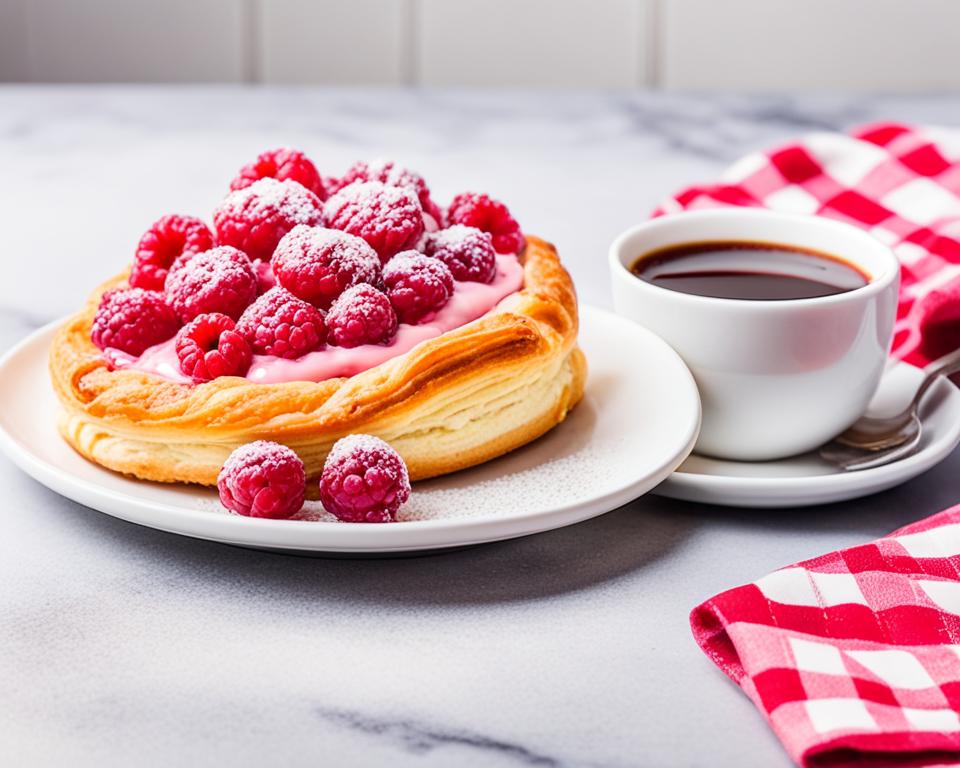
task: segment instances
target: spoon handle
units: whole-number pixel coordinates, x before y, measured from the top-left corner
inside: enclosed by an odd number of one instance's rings
[[[932,385],[941,376],[947,376],[960,371],[960,348],[930,363],[926,368],[925,378],[917,390],[910,405],[910,410],[916,410],[923,397]]]

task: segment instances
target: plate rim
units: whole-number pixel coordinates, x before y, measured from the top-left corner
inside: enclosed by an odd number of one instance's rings
[[[744,475],[725,475],[675,471],[657,491],[659,495],[686,500],[688,493],[716,492],[737,495],[742,498],[750,497],[760,502],[760,494],[770,493],[796,497],[797,506],[810,504],[803,499],[815,496],[826,496],[822,503],[868,495],[888,488],[917,476],[932,468],[947,458],[960,443],[960,419],[947,425],[944,436],[917,452],[890,464],[855,472],[783,477],[763,477]],[[960,389],[946,380],[938,382],[934,391],[942,393],[943,398],[960,402]],[[744,505],[739,501],[712,500],[705,503]]]
[[[698,391],[692,375],[677,353],[656,334],[608,310],[581,303],[580,316],[596,316],[600,321],[626,325],[674,359],[677,371],[695,406],[695,414],[686,426],[686,439],[662,464],[658,470],[585,502],[569,502],[558,507],[536,510],[515,518],[508,518],[492,513],[473,516],[404,521],[402,527],[301,520],[263,520],[234,515],[218,515],[215,524],[223,531],[206,534],[183,530],[180,526],[162,524],[181,522],[189,528],[204,527],[204,520],[194,527],[202,510],[190,509],[164,502],[147,501],[137,496],[110,489],[56,467],[37,455],[7,430],[0,419],[0,450],[21,470],[58,494],[102,513],[148,527],[197,538],[249,546],[258,544],[257,539],[269,539],[269,535],[257,536],[256,532],[311,530],[325,532],[333,539],[321,548],[309,541],[293,545],[264,540],[261,545],[293,551],[356,551],[403,551],[448,548],[508,539],[548,531],[603,514],[645,494],[668,477],[690,454],[698,436],[701,422],[701,405]],[[67,318],[60,318],[35,330],[0,356],[0,372],[40,338],[58,328]],[[409,545],[389,543],[390,539],[415,537],[418,533],[433,539],[455,532],[461,533],[456,542]],[[364,547],[336,540],[351,538],[361,530],[369,541]],[[120,503],[130,506],[132,515],[108,510]],[[164,516],[159,522],[142,520],[136,513]],[[406,534],[397,538],[392,531],[403,530]]]

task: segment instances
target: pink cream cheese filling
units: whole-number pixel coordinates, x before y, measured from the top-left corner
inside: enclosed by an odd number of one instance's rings
[[[490,284],[456,281],[454,293],[446,306],[416,325],[400,324],[396,336],[389,345],[364,345],[352,348],[328,346],[292,360],[266,355],[255,355],[246,377],[250,382],[268,384],[295,381],[323,381],[328,379],[355,375],[408,352],[420,343],[462,326],[487,314],[504,299],[520,290],[523,286],[524,270],[515,255],[497,255],[497,275]],[[152,374],[177,383],[191,383],[191,379],[181,372],[175,349],[175,338],[147,349],[139,358],[114,349],[107,349],[104,353],[111,368],[136,370]]]

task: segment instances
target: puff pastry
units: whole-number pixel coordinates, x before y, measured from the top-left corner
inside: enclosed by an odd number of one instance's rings
[[[330,446],[340,437],[362,431],[388,440],[406,461],[412,479],[430,478],[482,463],[532,441],[562,421],[582,396],[586,375],[586,360],[576,344],[578,322],[575,289],[552,244],[530,235],[523,253],[524,287],[481,318],[414,347],[411,351],[352,377],[324,381],[256,384],[240,377],[224,377],[199,385],[180,384],[134,370],[112,370],[90,339],[91,323],[102,292],[126,281],[125,273],[98,288],[82,311],[68,320],[55,336],[50,355],[51,382],[65,410],[59,425],[62,435],[81,455],[107,468],[146,480],[214,485],[220,468],[234,447],[258,439],[274,440],[295,449],[305,463],[308,477],[318,477]]]

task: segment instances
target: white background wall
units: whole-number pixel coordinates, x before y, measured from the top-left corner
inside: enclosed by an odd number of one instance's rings
[[[564,86],[770,89],[821,88],[917,91],[960,87],[960,0],[0,0],[0,80],[39,82],[236,82],[458,86]]]

